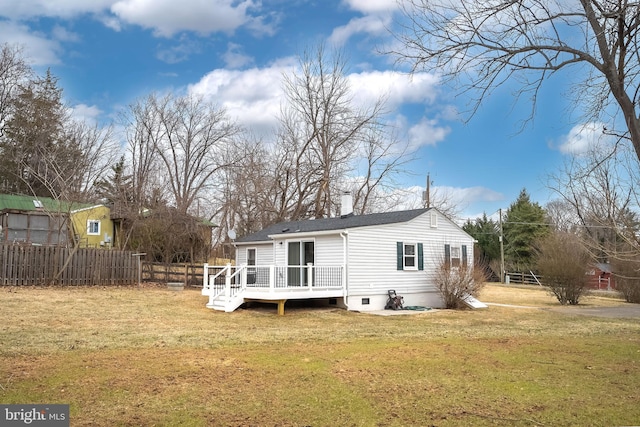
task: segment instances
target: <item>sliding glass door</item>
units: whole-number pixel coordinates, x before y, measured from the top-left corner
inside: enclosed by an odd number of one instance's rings
[[[288,242],[288,253],[287,257],[288,265],[288,286],[303,286],[307,285],[308,279],[306,266],[309,264],[314,264],[314,241],[296,241],[294,242]]]

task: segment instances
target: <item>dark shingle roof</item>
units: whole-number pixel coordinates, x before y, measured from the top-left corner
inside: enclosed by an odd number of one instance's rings
[[[430,209],[417,209],[409,210],[361,215],[354,215],[346,217],[325,218],[321,219],[284,222],[270,226],[258,232],[243,237],[237,240],[237,243],[259,242],[272,240],[268,236],[288,233],[292,234],[338,230],[367,226],[400,223],[409,221],[428,211]]]

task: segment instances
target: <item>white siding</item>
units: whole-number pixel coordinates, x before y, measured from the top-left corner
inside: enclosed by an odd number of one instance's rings
[[[413,305],[442,307],[442,300],[433,281],[434,270],[444,261],[445,244],[455,247],[467,246],[467,263],[473,263],[473,239],[459,227],[437,211],[431,210],[409,222],[393,224],[353,228],[349,229],[345,243],[340,230],[329,233],[310,233],[304,237],[292,235],[276,239],[273,243],[238,245],[236,259],[238,265],[246,263],[246,248],[257,248],[257,265],[287,265],[287,244],[292,241],[314,241],[315,266],[337,266],[344,265],[344,248],[346,243],[347,251],[346,267],[347,283],[347,302],[349,310],[379,310],[384,308],[388,291],[392,289],[404,298],[405,305]],[[408,244],[422,244],[423,250],[424,270],[397,270],[397,242]],[[363,299],[368,299],[369,304],[364,304]]]
[[[252,248],[256,248],[256,265],[262,266],[271,265],[274,263],[274,252],[272,243],[262,243],[258,244],[254,244],[238,245],[236,251],[236,265],[240,266],[247,263],[247,249]]]
[[[320,266],[340,266],[344,264],[343,249],[343,240],[339,233],[330,235],[320,235],[313,237],[298,237],[292,236],[287,239],[281,239],[274,241],[275,258],[276,264],[282,266],[287,265],[287,248],[289,242],[297,242],[301,241],[305,242],[314,241],[314,251],[315,265]]]
[[[409,222],[404,223],[349,229],[348,282],[349,308],[357,310],[375,310],[384,308],[388,290],[393,289],[400,295],[404,297],[405,305],[427,305],[436,307],[441,306],[441,300],[432,279],[436,267],[444,260],[445,244],[456,246],[467,245],[467,262],[473,262],[473,239],[456,225],[440,214],[436,212],[438,216],[437,227],[431,227],[431,213],[436,211],[430,211]],[[424,250],[424,270],[397,270],[397,242],[414,244],[422,243]],[[369,298],[369,305],[363,305],[362,298]]]

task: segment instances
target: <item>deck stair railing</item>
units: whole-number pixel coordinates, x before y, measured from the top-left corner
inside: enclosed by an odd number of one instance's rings
[[[227,299],[231,299],[242,291],[243,285],[247,283],[246,279],[247,271],[246,265],[240,266],[232,266],[230,263],[223,267],[215,266],[210,266],[205,263],[204,269],[202,294],[215,298],[223,292]]]

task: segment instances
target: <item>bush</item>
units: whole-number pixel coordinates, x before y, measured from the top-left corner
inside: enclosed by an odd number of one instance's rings
[[[557,232],[549,235],[539,242],[536,249],[536,265],[538,273],[543,277],[543,282],[562,305],[577,305],[581,297],[587,293],[588,278],[586,272],[591,260],[590,256],[576,235],[568,233]]]
[[[436,271],[435,278],[435,282],[442,297],[444,302],[445,308],[454,309],[464,308],[465,306],[462,301],[463,297],[470,296],[477,297],[480,291],[483,287],[486,281],[485,270],[482,266],[469,266],[451,267],[448,263],[442,262]]]
[[[615,279],[616,287],[623,295],[626,301],[632,303],[640,303],[640,260],[631,258],[632,259],[614,259],[612,262],[613,271]]]

